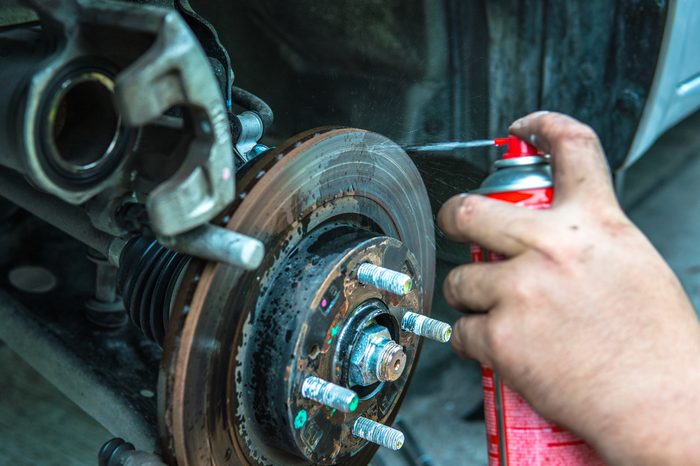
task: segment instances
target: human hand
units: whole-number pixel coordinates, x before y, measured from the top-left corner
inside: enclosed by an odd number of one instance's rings
[[[450,305],[469,314],[456,321],[451,345],[460,356],[476,359],[495,370],[541,414],[582,436],[611,464],[695,464],[700,456],[696,418],[700,413],[700,327],[692,307],[676,276],[641,232],[627,218],[616,200],[605,158],[596,134],[588,127],[562,114],[539,112],[516,121],[510,129],[513,134],[532,143],[552,157],[555,196],[550,210],[532,210],[477,195],[460,196],[450,199],[439,212],[438,221],[443,231],[454,240],[478,244],[507,257],[503,262],[465,265],[454,269],[444,283],[444,295]]]

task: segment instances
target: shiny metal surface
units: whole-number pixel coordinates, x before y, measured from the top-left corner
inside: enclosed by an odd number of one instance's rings
[[[446,343],[450,340],[452,333],[452,328],[450,324],[416,313],[410,311],[405,313],[401,322],[402,329],[416,334],[442,343]]]
[[[391,292],[398,295],[406,295],[413,289],[413,283],[411,277],[406,274],[374,265],[370,263],[361,264],[357,271],[357,277],[359,282],[363,284],[373,286],[383,290]]]
[[[545,157],[522,157],[498,161],[494,163],[495,170],[484,180],[480,188],[476,189],[470,192],[477,194],[482,194],[497,193],[507,191],[515,191],[549,187],[552,186],[552,177],[551,168]]]
[[[326,381],[317,377],[306,377],[302,386],[302,396],[322,404],[339,410],[345,412],[352,412],[356,410],[359,403],[359,399],[354,391]]]
[[[392,382],[398,379],[402,374],[406,364],[406,356],[402,347],[393,340],[389,331],[386,327],[373,323],[360,330],[360,337],[354,345],[350,361],[350,386],[368,386],[377,382]]]
[[[176,250],[202,259],[211,260],[250,270],[257,268],[261,263],[264,257],[265,250],[262,242],[256,239],[222,227],[209,224],[206,224],[179,235],[172,243],[169,242],[170,238],[164,238],[161,243]]]
[[[252,158],[250,153],[255,147],[263,135],[264,127],[261,117],[256,113],[252,111],[246,111],[236,115],[236,117],[240,123],[241,131],[236,144],[236,149],[238,152],[246,161]]]
[[[393,450],[398,450],[402,448],[405,440],[404,434],[396,429],[376,422],[369,419],[360,417],[358,418],[353,427],[353,435],[368,441]]]

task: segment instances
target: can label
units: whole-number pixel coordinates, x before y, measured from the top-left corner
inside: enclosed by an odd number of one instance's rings
[[[522,397],[507,387],[491,368],[482,367],[482,379],[484,394],[484,409],[487,434],[489,466],[538,466],[542,465],[573,466],[595,466],[604,464],[590,446],[569,432],[546,420],[536,413]],[[549,209],[553,195],[553,188],[540,188],[531,190],[491,193],[486,196],[530,208],[539,209]],[[501,256],[476,245],[471,245],[471,262],[492,262],[502,260]]]
[[[485,417],[487,429],[487,446],[490,466],[539,466],[543,465],[572,466],[595,466],[604,464],[590,446],[576,436],[539,416],[522,397],[507,387],[491,369],[482,367]]]

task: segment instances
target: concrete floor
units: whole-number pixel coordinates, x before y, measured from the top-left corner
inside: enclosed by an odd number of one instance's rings
[[[112,437],[108,432],[84,413],[80,408],[65,397],[7,347],[1,347],[0,352],[0,442],[0,466],[97,466],[97,452],[100,446]]]
[[[666,134],[639,163],[629,170],[622,201],[630,216],[648,236],[680,277],[696,308],[700,308],[700,210],[697,206],[700,192],[700,113],[697,113]],[[414,447],[411,459],[411,448],[404,448],[405,453],[381,452],[374,462],[376,466],[449,465],[486,465],[483,422],[479,419],[480,403],[479,367],[456,359],[447,347],[427,342],[419,369],[400,415],[401,427],[414,437],[408,441]],[[110,437],[109,433],[93,421],[5,347],[0,347],[0,440],[0,465],[27,466],[95,466],[97,450]],[[453,319],[457,314],[445,314],[444,318]]]

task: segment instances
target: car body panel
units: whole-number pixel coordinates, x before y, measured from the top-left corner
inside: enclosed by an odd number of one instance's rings
[[[625,168],[637,161],[662,133],[700,107],[700,0],[677,0],[671,2],[661,51],[650,96],[648,100],[633,143],[625,163]]]

